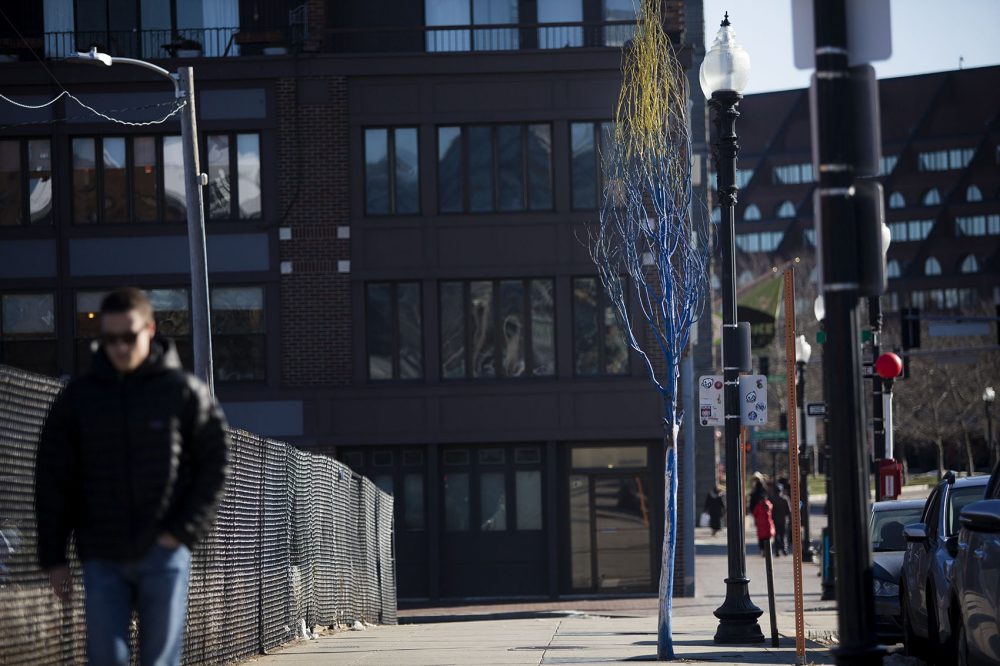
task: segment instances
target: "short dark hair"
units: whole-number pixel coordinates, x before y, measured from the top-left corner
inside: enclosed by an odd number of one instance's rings
[[[147,321],[153,321],[153,310],[150,300],[145,292],[137,288],[129,287],[114,290],[107,294],[103,299],[100,306],[101,315],[124,313],[135,310]]]

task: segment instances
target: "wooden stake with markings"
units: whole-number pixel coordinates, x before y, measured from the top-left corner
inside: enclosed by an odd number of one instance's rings
[[[803,606],[802,560],[802,527],[800,511],[800,486],[798,444],[798,432],[796,394],[795,310],[793,268],[789,267],[784,271],[785,346],[786,350],[786,377],[788,401],[789,467],[791,490],[791,512],[792,528],[796,658],[798,664],[806,664]]]

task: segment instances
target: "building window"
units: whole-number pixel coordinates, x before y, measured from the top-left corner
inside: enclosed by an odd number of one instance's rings
[[[1000,214],[992,214],[990,215],[965,216],[956,218],[956,234],[959,236],[972,236],[995,235],[1000,234]]]
[[[516,526],[518,530],[542,530],[541,470],[516,470],[515,475],[516,497]]]
[[[425,0],[425,26],[442,26],[501,25],[518,23],[518,4],[509,0]],[[474,46],[475,50],[510,50],[519,48],[519,38],[517,29],[503,28],[472,29],[470,43],[470,29],[427,30],[426,49],[430,52],[469,51]]]
[[[966,202],[981,202],[983,198],[981,190],[975,185],[968,185],[966,192]]]
[[[72,141],[73,191],[73,222],[77,225],[164,222],[184,222],[187,210],[182,141],[179,136],[109,137],[76,137]],[[259,138],[257,134],[236,134],[232,135],[209,135],[206,140],[205,165],[210,180],[205,194],[208,219],[260,219],[261,213]]]
[[[258,382],[266,380],[266,336],[264,292],[263,287],[220,287],[211,289],[212,329],[213,333],[212,340],[213,360],[216,380],[222,382]]]
[[[761,214],[759,209],[756,204],[749,204],[745,209],[743,218],[744,222],[757,221],[761,220]]]
[[[962,262],[960,268],[960,272],[964,274],[973,274],[979,272],[979,263],[975,255],[969,254],[971,255],[966,256]]]
[[[784,232],[757,232],[759,233],[738,234],[735,239],[735,243],[738,249],[744,252],[750,253],[759,252],[774,252],[783,240]]]
[[[206,137],[206,159],[209,182],[206,191],[206,205],[209,220],[241,219],[259,219],[261,215],[260,147],[258,134],[211,134]]]
[[[754,173],[754,168],[741,167],[736,170],[735,181],[736,187],[742,189],[752,180]],[[710,189],[714,192],[717,192],[718,188],[717,181],[717,174],[714,172],[709,172],[708,176]]]
[[[552,376],[555,372],[554,329],[554,293],[552,280],[539,279],[517,280],[442,282],[440,288],[441,338],[441,374],[443,379],[472,378]]]
[[[921,171],[938,171],[954,169],[963,169],[967,167],[975,153],[974,148],[965,148],[963,149],[956,149],[922,152],[918,156],[918,169]]]
[[[411,530],[421,530],[425,529],[424,506],[424,473],[408,472],[403,475],[403,521],[404,529]]]
[[[606,26],[604,30],[604,46],[621,47],[634,36],[636,19],[636,4],[629,0],[603,0],[603,18],[605,22],[626,22],[626,24]]]
[[[583,22],[583,0],[538,0],[537,9],[537,19],[539,24],[553,23],[557,24],[578,23]],[[538,42],[539,48],[546,49],[572,47],[578,47],[583,45],[583,27],[559,25],[551,27],[539,27],[538,32]]]
[[[143,0],[139,2],[107,2],[103,0],[75,0],[71,2],[44,3],[48,5],[59,4],[59,9],[50,13],[46,6],[46,32],[54,32],[53,28],[73,30],[75,14],[76,44],[82,51],[86,44],[99,44],[99,50],[112,52],[117,56],[152,58],[164,58],[164,46],[176,43],[179,38],[198,42],[200,52],[207,56],[220,56],[227,52],[234,55],[238,53],[238,45],[231,43],[234,35],[239,31],[239,0]],[[73,44],[63,45],[63,39],[51,44],[47,39],[47,56],[64,56]],[[130,26],[142,26],[142,30],[134,30]]]
[[[889,198],[889,209],[901,209],[906,207],[905,200],[902,194],[898,192],[892,192]]]
[[[369,380],[418,379],[422,377],[422,328],[420,286],[415,282],[402,283],[372,283],[367,285],[366,298],[366,330]]]
[[[898,260],[892,259],[887,262],[886,269],[886,276],[890,279],[895,278],[899,278],[901,275],[900,266]]]
[[[715,223],[721,223],[721,208],[717,206],[712,210],[711,215],[711,221]]]
[[[415,214],[419,212],[418,135],[416,128],[372,128],[364,131],[366,215]]]
[[[189,369],[193,368],[193,347],[190,320],[189,291],[185,289],[158,288],[146,290],[154,311],[154,317],[158,333],[170,338],[174,341],[179,355],[184,366]]]
[[[775,166],[772,171],[773,184],[794,184],[809,183],[814,181],[812,163],[802,163],[800,164],[795,164]]]
[[[790,201],[784,201],[779,207],[776,212],[777,218],[793,218],[796,214],[796,210],[794,204]]]
[[[447,471],[444,476],[445,530],[451,532],[468,531],[470,527],[469,474],[464,472]]]
[[[911,221],[890,223],[889,225],[892,242],[899,242],[918,241],[926,239],[932,230],[934,225],[934,220],[913,220]]]
[[[600,208],[603,202],[604,180],[604,162],[608,156],[614,126],[612,122],[571,123],[571,167],[572,201],[573,208],[577,210],[588,210]]]
[[[48,376],[56,376],[58,372],[57,346],[55,320],[54,294],[48,293],[7,293],[0,296],[0,363]]]
[[[941,202],[940,194],[937,188],[930,188],[924,195],[922,200],[923,206],[935,206],[940,204]]]
[[[807,244],[812,247],[816,247],[816,236],[814,228],[808,228],[803,231],[803,236]]]
[[[893,155],[891,156],[884,156],[880,157],[879,166],[879,176],[884,176],[890,174],[894,169],[898,160],[898,156]]]
[[[925,262],[924,267],[924,274],[927,276],[936,276],[941,275],[941,267],[939,261],[934,257],[928,257]]]
[[[608,302],[605,292],[596,278],[575,278],[573,282],[574,360],[574,370],[577,375],[626,375],[629,371],[629,353],[612,304]]]
[[[52,223],[53,183],[51,165],[51,144],[48,139],[0,140],[0,225],[47,225]]]
[[[548,124],[488,125],[438,128],[438,187],[440,212],[481,212],[539,210],[551,210],[553,205],[552,189],[551,130]]]

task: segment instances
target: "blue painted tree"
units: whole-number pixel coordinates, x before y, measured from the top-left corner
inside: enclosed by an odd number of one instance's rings
[[[614,306],[626,343],[639,354],[657,391],[661,394],[664,414],[665,482],[665,521],[659,589],[658,660],[675,658],[671,633],[672,600],[677,529],[678,470],[676,449],[682,418],[678,405],[679,366],[692,328],[701,313],[707,293],[708,223],[704,215],[691,215],[691,152],[687,80],[662,27],[659,0],[643,0],[636,34],[623,55],[623,81],[608,151],[604,156],[605,190],[599,222],[589,235],[590,252],[609,300]]]

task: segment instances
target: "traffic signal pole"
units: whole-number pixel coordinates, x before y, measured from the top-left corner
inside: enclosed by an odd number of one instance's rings
[[[824,387],[828,406],[827,441],[831,443],[832,500],[834,505],[833,540],[837,545],[835,557],[840,647],[834,652],[837,664],[881,665],[882,655],[873,630],[875,617],[867,525],[868,473],[865,449],[859,309],[861,290],[860,257],[860,224],[855,212],[854,188],[856,153],[853,113],[854,96],[848,64],[846,0],[814,0],[816,67],[816,151],[819,178],[815,206],[818,216],[827,340],[824,350]]]

